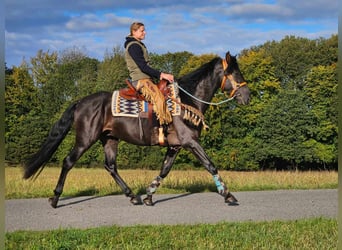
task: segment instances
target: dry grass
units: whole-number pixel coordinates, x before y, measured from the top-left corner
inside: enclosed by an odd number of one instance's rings
[[[337,188],[338,182],[338,173],[335,171],[324,171],[320,172],[316,171],[300,172],[299,171],[291,172],[285,171],[243,172],[221,171],[220,174],[232,191],[238,191],[288,189],[306,189]],[[28,180],[22,180],[22,169],[18,167],[7,167],[5,170],[5,179],[6,199],[19,198],[44,197],[48,197],[52,194],[58,179],[60,172],[60,168],[52,167],[47,167],[35,181]],[[97,195],[122,194],[122,191],[112,178],[104,169],[98,168],[73,168],[69,174],[66,181],[63,196]],[[179,171],[170,171],[169,175],[163,182],[157,193],[175,193],[217,191],[210,174],[206,171],[193,170]],[[145,194],[145,188],[159,173],[159,171],[143,170],[120,170],[119,172],[122,177],[135,193]]]

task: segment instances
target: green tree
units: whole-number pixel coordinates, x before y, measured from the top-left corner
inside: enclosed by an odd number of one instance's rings
[[[23,134],[19,132],[22,126],[22,125],[30,111],[36,107],[38,103],[36,94],[37,90],[29,73],[29,68],[26,62],[23,62],[21,66],[6,71],[5,100],[5,138],[6,160],[13,162],[19,162],[22,155],[21,152],[24,148],[19,148],[18,144],[22,141]]]
[[[318,62],[314,64],[317,66],[319,65],[324,66],[328,66],[334,63],[337,63],[338,59],[338,38],[337,34],[333,35],[328,39],[321,38],[316,40],[317,50],[318,54],[314,61]]]
[[[270,168],[288,168],[292,169],[301,168],[303,163],[310,162],[312,157],[310,149],[306,146],[312,135],[312,128],[315,119],[311,108],[311,104],[306,96],[301,91],[291,90],[284,90],[278,95],[274,97],[272,102],[264,109],[259,117],[257,125],[252,135],[256,138],[255,151],[255,157],[263,167]]]
[[[258,49],[244,50],[238,58],[240,69],[246,81],[251,92],[251,104],[247,107],[248,111],[244,119],[248,120],[249,126],[253,126],[261,112],[268,104],[273,97],[278,94],[281,89],[280,81],[277,77],[273,59],[270,55],[267,54],[265,48],[260,48]]]
[[[160,55],[152,53],[150,56],[151,64],[151,66],[161,71],[171,73],[176,77],[174,78],[179,78],[180,76],[180,72],[184,65],[193,54],[185,51],[184,52],[168,53]]]
[[[36,57],[31,58],[31,65],[32,76],[34,81],[37,86],[41,86],[47,83],[48,81],[56,71],[57,69],[57,62],[58,56],[57,52],[48,53],[50,51],[44,52],[42,50],[38,50]]]
[[[100,63],[98,73],[97,80],[97,84],[96,91],[104,90],[107,91],[111,91],[125,87],[127,87],[125,80],[129,78],[129,75],[124,56],[124,52],[122,48],[118,47],[114,47],[111,52],[107,52],[104,58],[103,62]]]
[[[290,89],[295,89],[302,88],[304,78],[307,73],[315,64],[318,53],[315,41],[310,39],[297,37],[293,36],[287,36],[279,42],[269,42],[264,45],[263,46],[273,59],[276,71],[276,74],[279,78],[281,82],[283,88]]]
[[[311,101],[312,109],[316,122],[312,128],[313,135],[311,139],[307,144],[313,151],[313,161],[324,165],[324,167],[334,165],[337,161],[337,143],[338,133],[337,116],[338,112],[337,77],[337,68],[335,63],[329,66],[319,66],[315,67],[308,73],[305,86],[305,92]]]
[[[56,70],[50,74],[47,81],[40,89],[40,96],[42,103],[43,109],[52,115],[60,111],[61,107],[65,102],[69,103],[93,92],[96,87],[94,82],[96,79],[96,75],[98,60],[87,57],[82,51],[74,50],[67,50],[62,53],[62,55],[56,67]]]
[[[202,65],[210,61],[216,57],[218,56],[215,54],[203,54],[198,56],[197,55],[193,55],[189,57],[187,61],[179,72],[179,76],[182,76],[195,70],[201,66]]]
[[[79,68],[79,73],[78,77],[76,77],[77,80],[75,81],[76,85],[76,94],[74,99],[78,99],[96,92],[98,87],[97,84],[97,77],[99,64],[100,64],[98,60],[93,58],[85,57],[78,62]]]

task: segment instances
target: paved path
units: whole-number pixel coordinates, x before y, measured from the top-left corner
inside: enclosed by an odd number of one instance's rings
[[[115,225],[123,226],[141,224],[181,224],[214,223],[225,221],[233,222],[250,221],[291,220],[314,217],[322,217],[337,218],[338,204],[338,192],[335,188],[328,190],[291,190],[244,192],[235,192],[234,194],[239,201],[239,206],[229,206],[223,202],[223,198],[215,193],[206,193],[163,195],[154,195],[155,206],[151,207],[143,205],[135,206],[130,204],[129,199],[122,195],[99,197],[87,196],[61,199],[57,209],[53,209],[49,204],[46,198],[9,200],[5,201],[6,217],[6,231],[25,230],[45,230],[61,228],[84,228]]]

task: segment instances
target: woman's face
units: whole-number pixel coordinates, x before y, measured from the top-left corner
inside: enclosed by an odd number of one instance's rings
[[[144,26],[140,26],[137,30],[133,31],[133,37],[137,39],[138,40],[143,40],[145,38],[146,32]]]

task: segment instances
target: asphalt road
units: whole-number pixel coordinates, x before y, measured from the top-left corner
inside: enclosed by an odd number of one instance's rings
[[[143,205],[135,206],[129,203],[129,199],[122,195],[99,197],[88,196],[68,198],[61,198],[57,209],[53,209],[49,204],[46,198],[5,200],[5,227],[6,231],[27,230],[46,230],[62,228],[87,228],[112,225],[127,226],[131,225],[182,224],[215,223],[225,221],[230,222],[253,221],[292,220],[304,218],[319,217],[337,218],[338,208],[338,192],[335,188],[328,190],[285,190],[273,191],[239,192],[233,193],[239,201],[239,206],[229,206],[223,202],[223,198],[216,193],[177,194],[171,195],[154,195],[155,206],[151,207]]]

